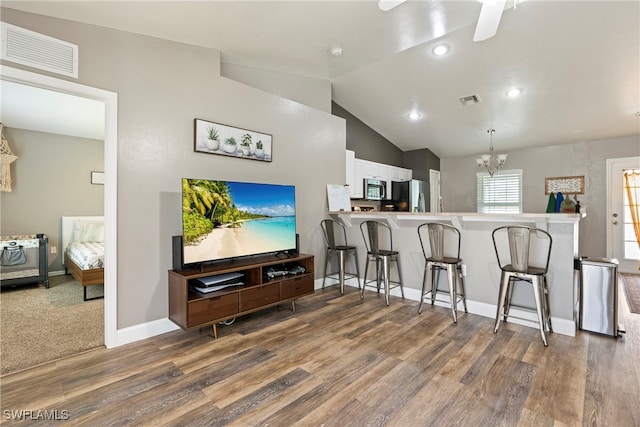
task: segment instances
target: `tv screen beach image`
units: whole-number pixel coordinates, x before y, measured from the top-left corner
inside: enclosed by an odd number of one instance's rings
[[[296,248],[295,197],[295,186],[286,185],[191,179],[183,178],[182,183],[182,212],[184,252],[184,264],[190,264],[229,258],[292,250]]]

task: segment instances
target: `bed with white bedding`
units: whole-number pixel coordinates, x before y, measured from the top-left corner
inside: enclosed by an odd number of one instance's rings
[[[82,216],[80,217],[62,217],[62,244],[64,256],[63,262],[66,270],[84,287],[84,299],[88,301],[86,288],[87,286],[104,284],[104,216]]]
[[[101,242],[73,242],[68,245],[66,252],[70,261],[72,261],[84,271],[95,269],[102,269],[104,266],[104,244]]]

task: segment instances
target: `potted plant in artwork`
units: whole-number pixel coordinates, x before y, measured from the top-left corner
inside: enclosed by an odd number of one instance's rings
[[[264,157],[263,144],[261,140],[260,140],[256,143],[256,147],[255,154],[256,158],[263,159]]]
[[[244,134],[241,138],[241,145],[240,143],[241,150],[243,155],[246,156],[250,155],[251,147],[251,140],[252,138],[250,134]]]
[[[212,151],[218,150],[219,146],[219,135],[218,130],[214,127],[209,127],[207,130],[207,138],[205,141],[206,148]]]
[[[237,144],[235,138],[231,137],[226,139],[223,145],[223,151],[227,153],[232,154],[236,152]]]

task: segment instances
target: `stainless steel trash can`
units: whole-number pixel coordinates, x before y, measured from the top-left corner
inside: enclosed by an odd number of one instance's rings
[[[616,337],[619,336],[618,313],[618,262],[616,259],[588,258],[584,257],[579,259],[578,269],[580,270],[579,279],[579,329]]]

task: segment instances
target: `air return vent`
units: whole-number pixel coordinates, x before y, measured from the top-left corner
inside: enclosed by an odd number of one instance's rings
[[[1,26],[2,36],[1,59],[13,62],[43,70],[78,78],[78,46],[70,43],[2,22]]]
[[[478,95],[469,95],[471,96],[460,97],[459,100],[463,106],[472,105],[482,103],[482,101]]]

